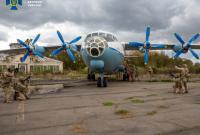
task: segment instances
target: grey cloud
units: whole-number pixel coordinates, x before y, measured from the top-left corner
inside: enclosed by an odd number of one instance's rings
[[[8,35],[5,33],[0,31],[0,41],[7,41]]]
[[[134,30],[139,31],[143,30],[145,25],[150,25],[158,29],[167,28],[170,24],[170,20],[173,16],[181,13],[184,7],[180,6],[179,1],[167,0],[169,1],[151,0],[122,0],[95,0],[97,1],[89,0],[79,0],[75,1],[71,0],[65,1],[57,0],[56,2],[53,0],[42,0],[45,2],[41,8],[35,8],[25,7],[15,12],[4,9],[0,14],[1,19],[0,23],[10,26],[15,26],[22,29],[30,29],[39,26],[48,22],[58,23],[61,22],[68,21],[84,26],[82,27],[99,28],[104,28],[116,30]]]
[[[139,33],[139,35],[142,35],[141,39],[144,39],[143,35],[146,27],[148,25],[152,26],[152,39],[155,39],[155,37],[166,38],[169,40],[175,41],[175,40],[172,34],[175,32],[186,33],[182,35],[189,39],[189,36],[200,28],[199,19],[200,15],[196,15],[190,14],[190,16],[184,16],[188,12],[188,3],[192,1],[193,2],[198,5],[200,5],[199,0],[168,0],[166,1],[156,0],[93,0],[53,0],[43,0],[44,4],[41,8],[35,8],[23,7],[15,12],[10,11],[6,9],[0,12],[0,20],[0,24],[7,26],[7,27],[14,26],[19,29],[23,29],[28,30],[38,27],[46,23],[50,22],[54,24],[62,23],[67,21],[88,29],[92,31],[100,29],[106,30],[117,33]],[[182,21],[177,22],[173,22],[173,18],[177,17],[182,18]],[[130,35],[127,36],[131,38]]]

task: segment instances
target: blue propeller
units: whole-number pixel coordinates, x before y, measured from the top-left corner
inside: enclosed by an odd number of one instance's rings
[[[42,58],[45,57],[43,55],[44,49],[43,48],[39,49],[39,46],[38,48],[35,44],[38,40],[40,36],[40,34],[38,34],[32,42],[33,43],[27,44],[23,41],[19,39],[17,39],[18,43],[23,46],[26,50],[25,54],[24,55],[21,59],[21,62],[24,62],[27,58],[28,56],[33,55],[38,56]],[[37,47],[38,49],[36,49]]]
[[[196,34],[186,43],[178,33],[176,33],[174,34],[177,40],[181,43],[182,47],[180,50],[178,50],[174,56],[174,58],[180,57],[179,56],[183,53],[187,53],[188,51],[189,50],[194,57],[198,59],[199,59],[199,57],[197,53],[193,50],[192,51],[191,45],[192,47],[192,42],[193,42],[200,36],[199,33]]]
[[[58,55],[61,51],[65,50],[69,57],[72,62],[76,61],[75,60],[74,54],[73,54],[71,50],[77,51],[78,50],[75,44],[74,43],[78,42],[81,38],[81,36],[79,36],[69,42],[64,42],[64,40],[62,34],[58,31],[57,30],[57,34],[62,43],[62,46],[59,48],[55,50],[51,53],[51,57],[52,56]]]
[[[151,48],[154,49],[161,49],[165,48],[165,45],[161,44],[151,44],[149,40],[150,34],[150,29],[152,28],[148,27],[146,29],[146,39],[144,43],[138,42],[129,42],[129,45],[135,47],[139,48],[142,47],[145,51],[144,50],[145,55],[144,53],[144,58],[145,66],[148,62],[149,56],[149,51]]]

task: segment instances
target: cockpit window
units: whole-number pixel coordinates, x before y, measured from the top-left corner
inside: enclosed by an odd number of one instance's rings
[[[86,36],[85,41],[86,43],[88,39],[92,37],[98,36],[103,38],[108,42],[113,42],[118,41],[116,37],[113,35],[109,33],[103,32],[96,32],[98,33],[93,33]]]
[[[98,33],[93,33],[92,36],[98,36]]]
[[[96,37],[89,38],[86,43],[85,46],[89,55],[93,57],[97,57],[102,55],[106,47],[107,49],[108,45],[107,42],[104,38],[95,36]]]

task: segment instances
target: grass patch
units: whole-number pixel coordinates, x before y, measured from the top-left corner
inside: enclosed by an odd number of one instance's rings
[[[157,94],[150,94],[145,96],[148,96],[146,97],[153,96],[157,96]]]
[[[128,115],[130,112],[128,110],[124,109],[122,109],[115,111],[115,114],[118,115]]]
[[[109,101],[107,102],[101,103],[105,106],[113,106],[114,104],[115,103]]]
[[[128,97],[124,99],[126,100],[130,100],[136,97]]]
[[[168,109],[169,107],[164,105],[160,105],[159,107],[158,105],[158,108],[163,109]]]
[[[148,112],[147,115],[152,116],[158,113],[156,112],[158,111],[150,111],[152,112]]]
[[[144,100],[138,99],[132,99],[131,102],[134,103],[144,103]]]

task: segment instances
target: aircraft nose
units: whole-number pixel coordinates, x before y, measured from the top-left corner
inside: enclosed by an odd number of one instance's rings
[[[104,52],[106,47],[107,49],[108,45],[107,42],[104,38],[100,37],[94,37],[90,39],[86,42],[86,48],[89,55],[93,57],[98,57],[102,55]]]
[[[98,48],[92,48],[91,51],[91,55],[94,56],[99,56],[99,52],[100,53]]]

